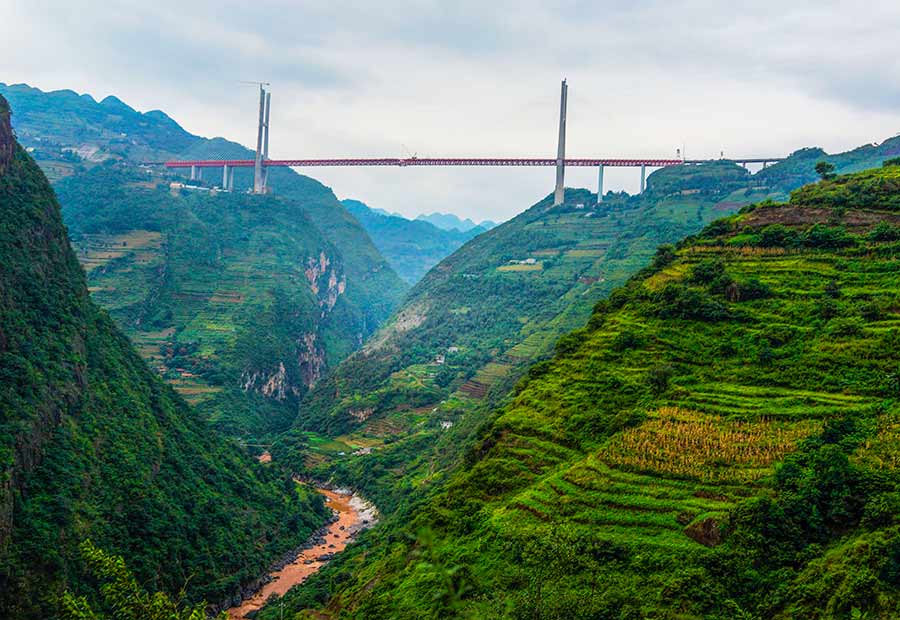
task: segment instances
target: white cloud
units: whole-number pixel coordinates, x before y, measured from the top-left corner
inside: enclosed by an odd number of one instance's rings
[[[1,0],[0,38],[6,42],[0,81],[24,81],[42,88],[70,88],[102,97],[112,93],[138,109],[162,108],[196,134],[224,136],[249,144],[255,140],[255,94],[239,80],[271,80],[273,92],[273,157],[405,155],[405,149],[424,155],[552,155],[555,150],[558,80],[565,75],[570,79],[569,148],[571,156],[667,156],[684,143],[691,157],[783,154],[809,144],[836,151],[893,135],[900,125],[900,59],[893,48],[900,23],[900,4],[886,1],[859,3],[819,0],[765,0],[736,8],[730,3],[699,0],[616,2],[461,1],[333,2],[280,0],[180,2]],[[552,187],[552,169],[415,169],[316,169],[307,172],[332,186],[340,196],[354,196],[380,207],[409,214],[438,210],[479,218],[506,219],[544,196]],[[639,175],[633,170],[607,174],[608,187],[636,190]],[[570,170],[569,184],[595,185],[595,171]]]

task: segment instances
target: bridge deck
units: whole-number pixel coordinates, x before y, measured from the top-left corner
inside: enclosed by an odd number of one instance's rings
[[[489,166],[556,166],[557,160],[550,158],[414,158],[363,158],[327,159],[265,160],[264,165],[268,167],[307,167],[370,166]],[[663,167],[684,164],[704,163],[704,160],[654,159],[565,159],[566,167],[597,167],[601,165],[608,167]],[[228,166],[234,168],[255,166],[255,160],[191,160],[162,162],[167,168],[214,167]],[[751,158],[749,159],[731,159],[727,160],[738,164],[757,163],[774,163],[783,158]]]

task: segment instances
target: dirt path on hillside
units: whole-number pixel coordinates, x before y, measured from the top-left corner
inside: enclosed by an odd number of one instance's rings
[[[229,620],[245,620],[249,614],[260,609],[271,595],[283,596],[290,588],[301,583],[308,577],[316,572],[336,554],[342,551],[354,538],[358,532],[374,524],[377,518],[377,514],[374,508],[360,497],[347,490],[318,488],[317,491],[325,496],[327,505],[333,510],[338,518],[313,537],[309,546],[302,551],[293,562],[270,574],[271,580],[267,583],[252,597],[243,601],[241,605],[228,609]]]

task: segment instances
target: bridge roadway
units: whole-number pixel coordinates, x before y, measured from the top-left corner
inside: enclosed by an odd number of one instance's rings
[[[551,158],[369,158],[266,160],[262,163],[266,167],[387,166],[403,167],[408,166],[555,166],[558,160]],[[565,159],[566,167],[663,167],[684,164],[695,164],[704,163],[709,160],[656,159],[582,159]],[[250,167],[254,167],[255,161],[251,159],[244,160],[194,160],[155,162],[169,168]],[[783,158],[746,158],[726,160],[739,164],[759,163],[765,164],[779,161]]]

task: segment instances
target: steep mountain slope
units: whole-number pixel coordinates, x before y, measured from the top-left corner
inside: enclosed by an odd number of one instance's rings
[[[342,204],[364,227],[380,251],[399,275],[410,284],[415,284],[438,262],[449,255],[467,241],[486,230],[480,227],[472,227],[463,232],[455,229],[445,230],[423,220],[409,220],[402,217],[377,212],[360,201],[343,199]]]
[[[362,228],[325,185],[287,169],[271,170],[270,183],[277,195],[265,197],[194,191],[168,192],[168,182],[180,180],[160,170],[134,166],[136,161],[177,157],[253,157],[246,148],[222,139],[208,140],[191,135],[161,113],[140,114],[115,100],[96,101],[67,91],[46,93],[28,86],[0,87],[27,111],[14,121],[18,132],[27,137],[46,170],[63,163],[68,167],[56,182],[64,215],[88,274],[90,288],[144,355],[183,395],[200,407],[222,430],[254,440],[283,426],[295,415],[298,398],[330,367],[355,350],[398,304],[406,288]],[[236,187],[250,185],[248,170],[236,173]]]
[[[532,361],[548,354],[559,336],[586,323],[594,303],[630,276],[651,257],[655,247],[700,229],[707,222],[762,194],[747,189],[748,172],[732,164],[720,163],[706,165],[701,175],[691,166],[650,175],[650,189],[642,198],[611,194],[597,207],[596,196],[584,190],[568,190],[565,206],[553,207],[549,197],[513,219],[473,239],[430,271],[412,291],[401,309],[366,345],[315,387],[301,404],[296,428],[332,436],[352,435],[317,451],[317,435],[308,435],[310,454],[305,466],[319,467],[367,491],[384,511],[392,510],[404,496],[416,494],[439,479],[495,401],[503,396]],[[657,193],[655,180],[685,177],[679,188],[720,178],[718,188]],[[352,455],[359,447],[371,453]]]
[[[87,270],[93,297],[106,308],[143,353],[185,397],[202,408],[218,427],[232,434],[255,437],[284,426],[294,417],[298,400],[327,370],[353,351],[386,316],[399,293],[399,282],[385,264],[370,260],[348,265],[344,254],[319,231],[308,205],[330,199],[328,189],[312,184],[304,200],[182,190],[173,192],[156,178],[121,165],[103,165],[61,181],[57,188],[79,257]]]
[[[151,373],[107,315],[90,300],[83,272],[69,243],[54,193],[37,165],[12,138],[7,103],[0,96],[0,469],[0,618],[48,618],[65,585],[79,593],[86,582],[77,559],[79,542],[89,537],[100,547],[126,556],[140,583],[175,594],[185,585],[190,599],[222,600],[262,573],[275,556],[299,545],[326,517],[322,502],[273,468],[265,468],[213,432],[174,392]]]
[[[700,236],[658,249],[653,264],[597,305],[587,326],[560,340],[555,358],[534,367],[481,435],[464,466],[443,490],[417,512],[400,516],[384,532],[288,598],[294,610],[331,599],[327,608],[343,617],[440,618],[782,618],[786,619],[893,618],[900,616],[900,387],[896,353],[900,335],[900,163],[803,188],[786,204],[765,203],[710,225]]]

